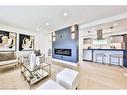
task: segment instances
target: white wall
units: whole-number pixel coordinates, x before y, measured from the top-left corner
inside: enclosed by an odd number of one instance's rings
[[[21,54],[27,54],[32,52],[30,51],[18,51],[19,43],[19,33],[28,35],[32,35],[36,38],[34,39],[35,41],[35,49],[41,49],[41,52],[45,54],[46,56],[48,52],[47,53],[48,49],[49,43],[47,39],[47,35],[45,35],[44,36],[43,31],[39,32],[35,31],[37,32],[28,31],[23,29],[17,28],[12,27],[4,25],[0,25],[0,30],[3,30],[17,33],[17,52],[16,50],[18,58]]]
[[[37,36],[40,38],[36,38],[40,41],[39,42],[38,44],[40,45],[38,46],[41,47],[42,50],[40,50],[44,53],[45,53],[46,56],[48,56],[48,49],[52,49],[52,34],[50,33],[46,34],[43,34],[43,37],[41,37]],[[42,43],[40,44],[39,44],[40,42]]]

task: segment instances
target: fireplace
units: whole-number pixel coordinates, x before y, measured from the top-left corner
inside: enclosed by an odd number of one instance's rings
[[[55,49],[54,52],[56,55],[62,55],[67,56],[71,56],[71,49]]]

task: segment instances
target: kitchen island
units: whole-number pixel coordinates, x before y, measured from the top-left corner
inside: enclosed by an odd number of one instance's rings
[[[96,62],[96,54],[97,54],[101,53],[99,54],[103,53],[105,56],[104,60],[103,60],[105,64],[110,64],[110,63],[115,65],[119,65],[118,63],[118,59],[116,58],[112,58],[112,60],[110,60],[110,55],[121,55],[124,57],[120,58],[120,65],[125,67],[127,67],[127,50],[123,49],[83,49],[83,60],[86,61]]]

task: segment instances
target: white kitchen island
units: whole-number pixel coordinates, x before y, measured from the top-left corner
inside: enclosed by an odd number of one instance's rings
[[[83,60],[85,61],[89,61],[96,62],[96,54],[101,53],[105,54],[104,63],[106,64],[110,64],[111,63],[113,65],[119,65],[118,62],[118,58],[113,58],[112,56],[111,61],[110,63],[110,55],[124,55],[122,56],[124,57],[120,58],[120,65],[122,66],[126,65],[125,62],[126,64],[125,60],[126,62],[126,58],[123,58],[126,56],[126,52],[125,51],[127,50],[119,49],[83,49]],[[100,58],[98,57],[98,59],[102,59]]]

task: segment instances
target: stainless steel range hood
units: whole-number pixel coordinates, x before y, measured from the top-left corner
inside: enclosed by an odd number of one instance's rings
[[[103,30],[102,29],[98,29],[97,32],[97,37],[93,42],[93,44],[98,45],[103,45],[107,44],[107,39],[106,41],[103,37]]]
[[[103,33],[102,29],[98,29],[97,32],[97,40],[103,40]]]

